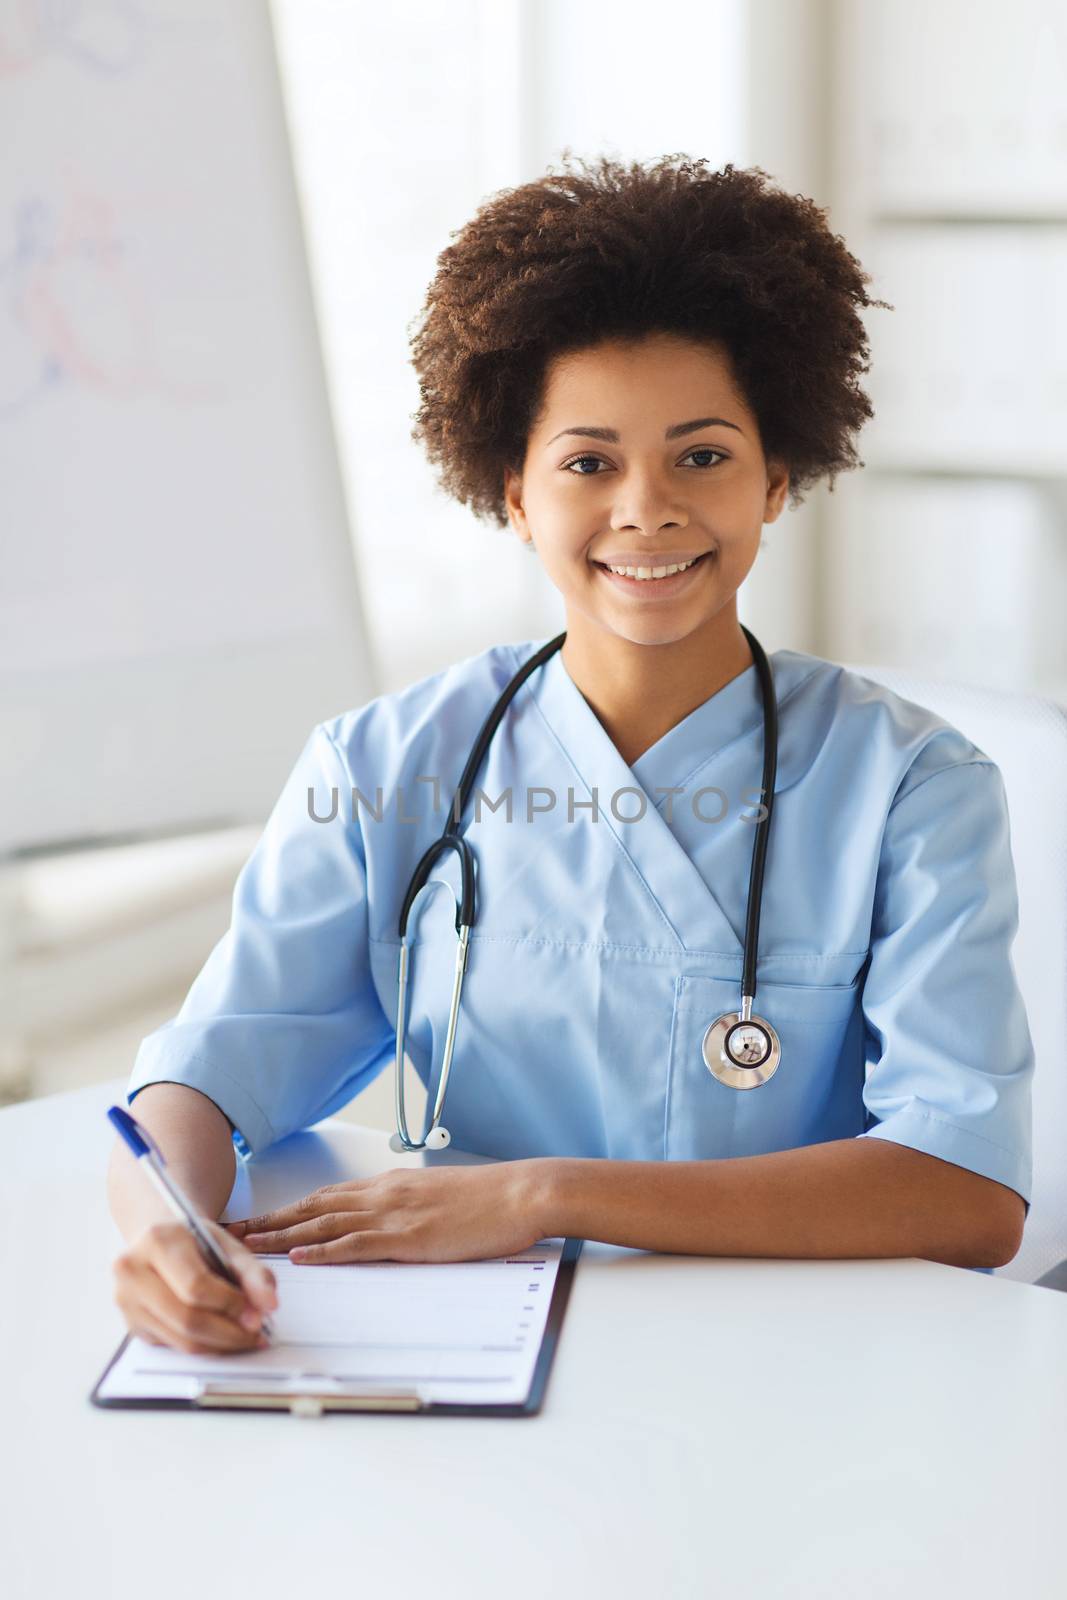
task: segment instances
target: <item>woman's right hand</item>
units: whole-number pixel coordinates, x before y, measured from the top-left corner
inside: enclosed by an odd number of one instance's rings
[[[269,1343],[260,1331],[262,1317],[278,1305],[275,1277],[264,1261],[214,1221],[205,1220],[213,1239],[243,1285],[239,1290],[209,1268],[188,1227],[177,1219],[152,1223],[113,1262],[116,1301],[126,1321],[129,1332],[153,1344],[171,1346],[189,1353],[203,1354],[254,1349]],[[253,1324],[242,1325],[243,1315]]]

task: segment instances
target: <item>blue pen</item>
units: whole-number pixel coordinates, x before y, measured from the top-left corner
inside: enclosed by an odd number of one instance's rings
[[[243,1291],[240,1279],[221,1253],[188,1198],[166,1170],[165,1158],[149,1132],[123,1108],[112,1105],[107,1112],[108,1117],[157,1189],[178,1217],[189,1227],[209,1266],[227,1281]],[[273,1332],[269,1318],[264,1316],[261,1323],[262,1332],[270,1339]]]

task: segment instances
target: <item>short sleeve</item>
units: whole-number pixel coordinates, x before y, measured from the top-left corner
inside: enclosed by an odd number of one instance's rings
[[[887,817],[876,889],[871,944],[862,1002],[867,1024],[869,1070],[863,1098],[873,1124],[861,1136],[895,1141],[977,1172],[1014,1189],[1030,1207],[1032,1179],[1031,1091],[1034,1057],[1028,1022],[1010,954],[1019,919],[1006,796],[997,765],[983,758],[947,767],[920,781],[895,801]]]
[[[395,1048],[395,1033],[379,1002],[369,968],[366,864],[358,824],[346,819],[346,800],[354,786],[341,753],[322,724],[313,729],[235,886],[230,927],[208,956],[176,1017],[142,1040],[127,1090],[127,1103],[150,1082],[171,1081],[195,1087],[214,1101],[233,1124],[247,1151],[254,1153],[337,1110],[377,1076]]]

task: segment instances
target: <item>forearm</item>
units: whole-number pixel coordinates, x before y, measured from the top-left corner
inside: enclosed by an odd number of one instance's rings
[[[196,1090],[178,1083],[150,1084],[136,1096],[130,1112],[149,1131],[163,1152],[169,1172],[201,1212],[216,1220],[225,1207],[233,1188],[236,1161],[230,1124],[214,1102]],[[157,1220],[173,1220],[173,1213],[122,1141],[116,1137],[108,1171],[108,1197],[111,1214],[128,1242]]]
[[[881,1140],[852,1138],[765,1155],[702,1161],[622,1161],[549,1158],[542,1165],[542,1190],[546,1236],[574,1236],[661,1252],[720,1256],[826,1258],[922,1258],[960,1266],[996,1266],[1011,1258],[1011,1221],[1023,1203],[1014,1192],[975,1173],[907,1147]]]

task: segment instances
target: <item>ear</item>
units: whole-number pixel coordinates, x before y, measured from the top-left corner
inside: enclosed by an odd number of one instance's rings
[[[523,543],[532,544],[532,539],[522,502],[522,477],[511,468],[505,468],[504,483],[504,492],[505,506],[510,524],[514,532]]]
[[[789,485],[789,473],[787,464],[777,458],[767,461],[768,483],[763,521],[767,523],[775,522],[782,511]]]

